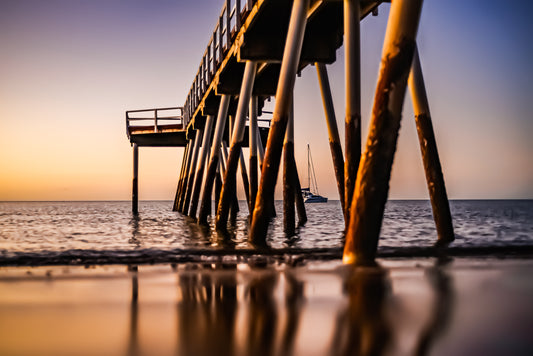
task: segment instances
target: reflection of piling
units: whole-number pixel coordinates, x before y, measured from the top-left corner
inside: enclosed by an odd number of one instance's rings
[[[345,46],[345,72],[346,106],[345,129],[345,164],[344,162],[345,184],[344,194],[345,200],[345,221],[347,226],[350,217],[351,205],[353,194],[361,153],[361,112],[360,85],[360,8],[358,0],[344,0],[344,24]]]
[[[350,222],[346,234],[346,240],[343,259],[346,263],[363,263],[373,260],[376,253],[380,229],[388,193],[390,176],[397,140],[407,80],[412,61],[422,1],[418,0],[410,1],[392,1],[388,24],[383,49],[381,67],[377,85],[368,136],[365,151],[361,159],[351,206]]]
[[[240,160],[242,143],[244,136],[244,132],[247,109],[251,95],[256,73],[257,64],[252,61],[247,61],[240,93],[235,122],[231,139],[231,143],[230,150],[226,165],[226,171],[216,218],[216,228],[225,231],[228,218],[229,210],[232,199],[236,196],[236,171]]]
[[[272,206],[274,201],[274,190],[278,173],[290,105],[301,51],[306,24],[306,15],[310,0],[295,0],[293,4],[281,67],[276,95],[275,107],[262,169],[261,179],[253,215],[252,224],[250,231],[250,239],[255,243],[264,244],[270,215],[266,207]]]
[[[133,146],[133,172],[132,193],[132,211],[134,214],[138,213],[138,145],[134,143]]]
[[[329,138],[329,142],[337,185],[339,196],[345,220],[347,223],[346,212],[344,172],[344,161],[341,144],[334,110],[332,97],[327,72],[326,65],[322,63],[315,63],[318,76],[319,84],[321,91],[325,114]]]
[[[446,244],[454,240],[453,226],[445,185],[439,157],[430,114],[428,101],[423,78],[418,52],[415,47],[411,72],[408,81],[410,91],[413,103],[416,125],[429,193],[435,222],[438,235],[438,245]]]

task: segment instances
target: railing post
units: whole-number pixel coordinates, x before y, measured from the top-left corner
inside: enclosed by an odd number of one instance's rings
[[[269,211],[274,202],[274,191],[279,168],[289,109],[301,52],[307,19],[306,16],[309,5],[309,0],[295,0],[293,4],[280,72],[276,95],[276,102],[262,169],[262,173],[250,231],[250,238],[253,243],[265,245],[268,223],[271,216]]]
[[[374,262],[378,244],[380,230],[389,188],[390,175],[395,152],[407,82],[416,43],[416,36],[422,4],[422,0],[396,0],[391,3],[389,18],[384,42],[379,76],[374,101],[371,120],[365,150],[359,166],[351,207],[350,220],[346,235],[343,259],[345,263],[365,264]]]
[[[138,212],[138,146],[135,142],[133,145],[133,169],[132,192],[132,212],[135,214],[139,213]]]
[[[345,157],[344,170],[345,176],[344,181],[345,183],[344,194],[345,223],[347,227],[350,215],[350,209],[361,153],[361,108],[360,85],[360,0],[344,0],[344,23],[345,45],[345,90],[346,100],[345,133]]]
[[[437,245],[446,245],[454,240],[454,235],[452,219],[439,157],[429,107],[424,81],[417,49],[415,47],[412,66],[408,82],[409,87],[414,110],[416,125],[419,141],[432,208],[438,236]]]
[[[231,0],[226,0],[226,47],[229,51],[231,40]]]
[[[217,229],[225,230],[228,218],[229,208],[231,201],[235,195],[236,183],[236,171],[240,159],[242,143],[244,136],[245,123],[246,119],[246,114],[253,87],[257,65],[254,61],[247,61],[240,92],[235,122],[231,139],[230,151],[226,167],[226,171],[223,184],[220,201],[217,211],[216,224]]]
[[[220,150],[227,119],[227,114],[230,101],[230,95],[223,95],[220,102],[212,145],[211,146],[211,150],[208,167],[201,200],[200,210],[198,218],[198,222],[201,224],[207,224],[207,217],[210,213],[212,201],[211,202],[211,197],[213,189],[213,184],[220,159]]]
[[[241,26],[241,22],[240,13],[241,9],[240,8],[240,0],[236,0],[236,9],[235,13],[236,19],[236,32],[238,32]]]
[[[326,65],[322,63],[317,63],[315,64],[317,71],[319,84],[322,96],[329,138],[329,142],[335,174],[339,196],[346,224],[347,224],[346,212],[344,172],[344,161],[341,144],[334,110],[332,97],[329,82]]]

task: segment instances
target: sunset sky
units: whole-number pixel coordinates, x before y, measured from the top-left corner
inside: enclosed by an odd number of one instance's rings
[[[178,106],[183,104],[223,4],[221,0],[184,1],[180,0],[0,0],[0,200],[130,200],[132,171],[132,151],[126,136],[124,112],[131,109]],[[447,1],[425,0],[418,35],[418,43],[446,185],[451,199],[533,198],[533,62],[533,22],[530,18],[533,8],[532,1],[511,2],[491,0]],[[315,68],[310,66],[297,78],[295,90],[296,157],[302,181],[306,179],[306,143],[311,144],[320,193],[338,200],[322,105]],[[427,199],[427,193],[410,100],[407,94],[389,196],[396,199]],[[173,199],[183,148],[140,148],[140,199]],[[389,6],[383,4],[377,17],[368,16],[362,23],[362,87],[363,143],[366,137]],[[328,67],[339,128],[344,136],[344,58],[342,46],[337,53],[337,62]]]

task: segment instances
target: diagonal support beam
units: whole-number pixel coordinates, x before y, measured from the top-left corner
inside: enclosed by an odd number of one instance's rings
[[[326,65],[322,63],[317,63],[315,64],[317,71],[319,84],[322,96],[329,138],[329,142],[337,185],[340,200],[345,220],[348,221],[346,214],[344,171],[344,161],[340,138],[337,125],[330,86],[327,72]]]
[[[429,107],[420,61],[417,49],[415,48],[410,76],[409,75],[408,83],[412,99],[419,141],[430,199],[438,236],[437,245],[441,246],[446,245],[454,240],[454,234],[451,214],[438,152]]]
[[[230,100],[230,95],[223,95],[220,104],[218,111],[215,131],[211,148],[210,158],[202,195],[201,200],[200,210],[198,218],[198,222],[201,224],[207,225],[207,218],[210,213],[212,201],[211,197],[213,189],[213,183],[218,175],[217,170],[220,159],[220,149],[227,120],[227,116]]]
[[[268,223],[271,216],[269,211],[274,202],[274,191],[279,170],[283,144],[288,118],[290,105],[303,42],[306,25],[306,13],[309,6],[309,0],[295,0],[293,4],[287,36],[276,94],[276,102],[262,169],[261,179],[253,215],[252,223],[249,237],[254,244],[265,245]]]
[[[236,172],[240,160],[242,143],[244,136],[246,117],[249,102],[252,92],[257,65],[254,61],[247,61],[245,68],[236,115],[229,155],[226,166],[226,170],[219,205],[217,210],[216,223],[216,228],[220,230],[226,230],[230,204],[235,195],[236,183]]]

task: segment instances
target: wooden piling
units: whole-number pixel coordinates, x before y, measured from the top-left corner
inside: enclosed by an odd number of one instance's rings
[[[283,218],[284,231],[287,237],[292,237],[295,233],[295,194],[294,183],[295,181],[293,168],[291,163],[294,158],[294,111],[293,100],[291,100],[287,125],[285,136],[283,151],[283,209],[284,213]]]
[[[209,115],[205,124],[203,137],[201,151],[198,162],[197,167],[191,200],[191,205],[189,211],[189,216],[195,218],[199,199],[203,181],[204,171],[208,153],[210,148],[211,135],[214,121],[214,115]]]
[[[200,211],[198,217],[198,222],[201,224],[207,225],[207,218],[210,213],[212,201],[213,182],[218,176],[216,172],[218,168],[220,159],[220,150],[227,119],[227,114],[230,101],[230,95],[223,95],[219,106],[213,139],[207,172],[201,199]],[[219,196],[215,193],[215,201],[218,201]]]
[[[236,171],[241,155],[242,142],[244,137],[244,131],[247,111],[254,83],[257,64],[252,61],[247,61],[242,83],[234,126],[231,141],[230,150],[226,167],[226,171],[216,218],[216,228],[220,230],[225,230],[227,224],[229,209],[231,201],[236,194]]]
[[[177,211],[179,198],[180,196],[181,191],[182,183],[184,177],[187,161],[189,148],[189,144],[187,144],[184,149],[184,151],[180,172],[175,197],[173,205],[173,211]]]
[[[347,226],[350,215],[350,207],[353,195],[361,153],[361,107],[360,84],[360,7],[359,0],[344,0],[344,30],[345,42],[344,46],[345,50],[345,91],[346,99],[345,136],[344,188],[345,210],[345,221]]]
[[[295,0],[293,4],[280,72],[276,95],[276,102],[262,169],[260,184],[257,195],[249,237],[254,244],[265,245],[268,226],[268,222],[271,216],[269,209],[274,203],[274,191],[278,174],[282,148],[286,129],[290,104],[300,57],[307,19],[306,15],[309,5],[309,0]]]
[[[251,203],[250,196],[250,186],[244,155],[241,147],[239,161],[239,166],[240,168],[242,181],[247,203],[248,208],[250,215],[253,211],[253,209],[250,205]]]
[[[408,79],[408,83],[412,99],[418,136],[431,203],[438,236],[437,245],[441,246],[446,245],[454,240],[454,234],[452,220],[441,166],[436,143],[423,76],[417,49],[415,47],[411,71]]]
[[[260,172],[262,172],[263,163],[265,155],[264,148],[262,143],[262,139],[258,127],[256,133],[257,140],[259,171]],[[273,199],[269,208],[267,208],[268,212],[268,213],[272,218],[277,216],[276,215],[275,202]],[[256,201],[257,199],[257,193],[256,195]],[[255,209],[255,205],[254,203],[254,207]]]
[[[132,192],[132,212],[135,214],[139,213],[138,212],[138,145],[134,143],[133,146],[133,169]]]
[[[337,125],[333,104],[332,96],[327,72],[326,65],[322,63],[316,63],[317,74],[323,102],[327,127],[328,131],[330,149],[332,158],[339,196],[345,220],[346,224],[347,223],[345,193],[344,168],[344,161],[340,138]]]
[[[250,198],[250,214],[252,214],[255,203],[257,193],[258,183],[258,159],[257,155],[258,143],[256,130],[258,132],[257,110],[257,96],[253,96],[250,100],[249,109],[249,150],[250,154],[249,161],[250,192],[249,194]]]
[[[294,193],[296,206],[296,210],[298,215],[298,225],[300,226],[304,225],[307,221],[307,216],[304,201],[301,190],[301,186],[300,182],[296,162],[293,154],[291,162],[291,168],[294,181],[293,183],[294,187]]]
[[[347,231],[343,259],[344,263],[356,263],[361,264],[372,263],[375,257],[383,215],[388,193],[390,176],[400,126],[401,116],[408,76],[412,62],[419,19],[422,4],[422,0],[396,0],[391,3],[389,18],[383,48],[381,64],[365,151],[362,157],[358,172],[353,198],[351,204],[350,222]]]
[[[183,177],[180,188],[180,191],[177,204],[174,209],[174,211],[181,211],[185,197],[186,189],[190,171],[190,167],[192,159],[194,148],[194,136],[188,140],[188,146],[187,144],[188,149],[186,165]]]
[[[190,167],[188,180],[186,185],[185,198],[181,207],[180,212],[185,214],[188,210],[189,205],[192,192],[195,175],[198,156],[199,152],[200,144],[202,137],[203,129],[197,129],[195,139],[192,158]]]

